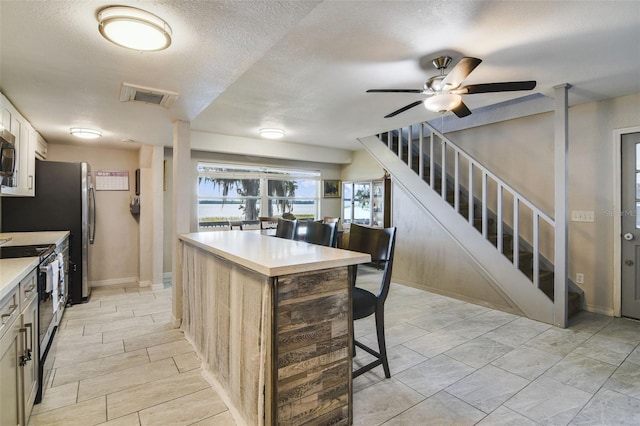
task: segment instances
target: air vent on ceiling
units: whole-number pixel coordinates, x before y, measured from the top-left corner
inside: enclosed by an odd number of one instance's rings
[[[129,83],[122,83],[120,98],[120,101],[125,102],[140,102],[148,104],[159,105],[165,108],[170,108],[178,96],[178,93],[141,86],[133,85]]]

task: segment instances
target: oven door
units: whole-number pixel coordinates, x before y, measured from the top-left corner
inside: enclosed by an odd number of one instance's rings
[[[39,384],[35,402],[37,403],[41,402],[43,396],[52,371],[56,348],[54,337],[57,329],[57,313],[54,308],[53,275],[53,263],[56,258],[55,252],[40,263],[38,275],[38,297],[39,303],[38,308],[39,330],[39,356],[40,360],[39,369]]]

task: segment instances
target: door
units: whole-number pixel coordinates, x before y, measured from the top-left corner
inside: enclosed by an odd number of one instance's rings
[[[622,200],[621,223],[622,235],[621,250],[622,256],[621,275],[622,279],[621,286],[621,312],[622,316],[640,319],[640,133],[622,135],[621,146],[621,164]]]

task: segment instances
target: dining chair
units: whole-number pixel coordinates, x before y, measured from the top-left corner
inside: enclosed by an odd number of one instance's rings
[[[328,224],[332,223],[338,224],[340,220],[340,217],[323,216],[322,223]]]
[[[277,223],[275,236],[281,238],[289,239],[293,240],[295,238],[298,220],[296,219],[292,220],[277,218]]]
[[[394,253],[396,227],[386,228],[374,228],[352,224],[349,233],[348,249],[354,251],[370,254],[372,262],[384,264],[381,283],[376,294],[356,286],[357,270],[357,264],[349,268],[349,278],[352,289],[352,299],[353,321],[375,315],[376,330],[378,346],[378,352],[354,339],[354,356],[356,346],[377,358],[370,363],[361,367],[352,374],[354,378],[377,366],[382,364],[386,379],[391,377],[388,362],[384,329],[384,306],[390,287]]]
[[[270,217],[259,217],[258,219],[260,223],[260,228],[261,230],[275,228],[278,220],[278,217],[272,216]]]
[[[307,221],[306,232],[303,240],[308,243],[332,247],[335,242],[336,228],[336,223],[331,223],[327,224],[314,221]]]

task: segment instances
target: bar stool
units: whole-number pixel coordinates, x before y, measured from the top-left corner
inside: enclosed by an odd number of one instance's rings
[[[384,263],[384,267],[381,284],[376,294],[355,286],[357,275],[357,264],[349,269],[349,277],[352,288],[352,298],[353,320],[358,320],[375,314],[376,329],[378,346],[378,352],[372,349],[354,339],[354,355],[355,353],[355,346],[359,347],[375,357],[374,361],[360,368],[353,373],[354,378],[377,366],[382,364],[386,378],[391,378],[388,362],[384,329],[384,305],[390,288],[395,242],[396,228],[373,228],[352,224],[350,229],[349,250],[371,254],[371,261],[379,264]]]

